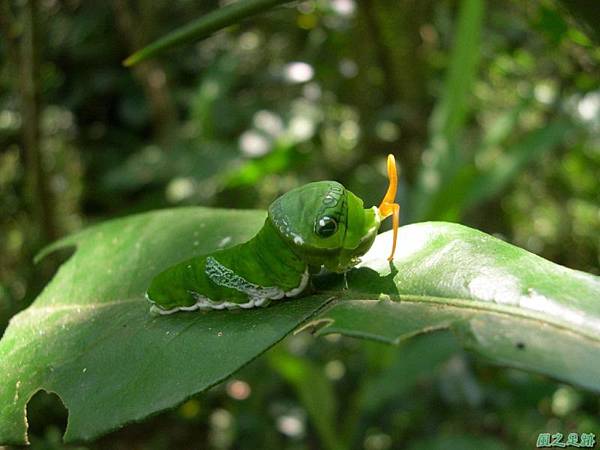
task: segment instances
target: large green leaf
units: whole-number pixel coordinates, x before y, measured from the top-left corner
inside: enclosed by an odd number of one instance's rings
[[[180,260],[248,239],[259,229],[265,218],[265,212],[212,210],[200,208],[182,208],[139,215],[108,222],[61,241],[51,249],[76,244],[76,251],[30,308],[13,318],[0,343],[0,443],[22,443],[26,441],[25,407],[29,399],[41,389],[58,394],[70,412],[65,440],[91,439],[129,421],[142,419],[152,413],[172,406],[220,381],[280,340],[327,301],[322,296],[283,302],[265,309],[246,311],[217,311],[156,317],[150,315],[144,292],[152,276],[164,268]]]
[[[176,404],[220,381],[289,333],[335,296],[338,300],[311,324],[320,325],[319,334],[339,333],[393,343],[430,330],[449,329],[467,346],[496,363],[524,368],[600,391],[600,278],[564,268],[478,231],[451,223],[422,223],[402,227],[395,263],[387,264],[391,234],[380,235],[361,266],[347,274],[349,288],[345,290],[343,277],[331,275],[314,280],[321,294],[282,302],[264,309],[150,316],[142,294],[153,274],[179,260],[249,238],[261,227],[265,212],[183,208],[133,216],[99,225],[54,245],[50,250],[76,244],[77,250],[30,308],[13,318],[0,344],[0,442],[24,442],[26,438],[25,406],[33,394],[41,389],[57,393],[70,412],[66,440],[87,439]]]
[[[600,278],[563,267],[481,232],[457,224],[432,222],[404,226],[399,233],[399,248],[394,263],[390,265],[382,258],[391,244],[390,232],[379,236],[362,265],[347,276],[349,288],[338,302],[311,325],[320,326],[319,334],[337,333],[395,343],[414,335],[435,330],[450,329],[457,334],[465,346],[485,356],[495,363],[517,367],[545,374],[595,390],[600,390]],[[330,279],[322,281],[321,286],[337,294],[336,287]]]

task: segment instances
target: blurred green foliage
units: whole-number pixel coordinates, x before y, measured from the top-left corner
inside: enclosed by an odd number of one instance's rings
[[[600,50],[592,13],[578,1],[448,1],[320,0],[295,2],[245,21],[192,46],[178,48],[128,70],[120,64],[126,56],[177,27],[218,7],[220,2],[114,0],[110,2],[40,1],[35,23],[38,30],[39,154],[44,170],[36,175],[23,147],[23,75],[27,69],[20,52],[27,27],[24,2],[8,0],[2,4],[0,102],[0,331],[12,315],[32,302],[58,265],[56,260],[33,266],[32,257],[48,240],[103,219],[171,205],[197,204],[241,208],[266,207],[274,197],[300,184],[319,179],[337,179],[372,205],[380,200],[385,184],[385,153],[395,152],[402,171],[401,201],[404,221],[437,219],[456,220],[494,234],[556,262],[593,273],[600,273]],[[237,377],[173,411],[118,431],[84,448],[324,448],[337,438],[345,445],[372,450],[399,448],[532,448],[538,432],[600,432],[598,398],[539,377],[491,367],[448,346],[447,355],[419,349],[420,340],[398,349],[354,340],[297,335],[243,370]],[[33,448],[57,449],[66,414],[55,398],[39,394],[29,409]],[[336,398],[337,409],[319,407],[305,382]],[[49,197],[40,199],[30,185],[38,176],[48,185]],[[329,438],[318,421],[336,424],[339,435]],[[49,205],[50,217],[40,213],[40,203]],[[358,393],[370,389],[374,392],[363,399]]]

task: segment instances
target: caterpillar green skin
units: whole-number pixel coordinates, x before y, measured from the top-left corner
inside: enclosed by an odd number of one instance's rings
[[[262,229],[247,242],[206,255],[199,256],[177,264],[157,275],[151,282],[145,297],[154,305],[153,310],[161,314],[192,310],[249,308],[267,305],[273,300],[300,295],[308,284],[310,274],[318,272],[323,266],[330,271],[341,273],[356,265],[358,259],[371,247],[380,225],[380,216],[376,206],[365,210],[362,200],[338,183],[331,180],[306,184],[283,195],[273,202],[268,210],[268,216]]]

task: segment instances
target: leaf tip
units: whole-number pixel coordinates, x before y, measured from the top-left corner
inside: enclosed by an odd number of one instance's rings
[[[139,62],[140,58],[139,53],[135,52],[122,61],[122,65],[125,67],[131,67]]]
[[[69,247],[75,248],[77,245],[77,241],[73,239],[73,236],[68,236],[65,238],[63,238],[48,245],[41,249],[38,253],[33,256],[33,261],[36,265],[50,254],[58,250],[63,249]]]

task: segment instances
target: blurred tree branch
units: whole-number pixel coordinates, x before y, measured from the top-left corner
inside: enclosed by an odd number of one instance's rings
[[[49,188],[48,177],[44,167],[40,141],[41,130],[40,125],[41,99],[39,81],[40,66],[39,57],[39,6],[37,1],[29,0],[20,9],[20,17],[22,21],[22,33],[20,37],[17,33],[15,19],[9,19],[12,15],[8,0],[3,2],[0,26],[6,44],[8,57],[14,67],[15,73],[19,80],[22,121],[22,137],[25,154],[26,182],[27,197],[34,217],[41,232],[44,243],[54,240],[58,235],[52,194]]]
[[[142,86],[149,103],[156,139],[162,144],[164,148],[168,148],[168,144],[172,139],[177,123],[177,110],[167,83],[167,76],[163,67],[156,61],[145,61],[132,68],[134,76]],[[155,22],[156,5],[152,2],[143,2],[138,12],[133,8],[128,0],[114,0],[112,2],[118,28],[127,42],[130,52],[146,45],[148,32]]]
[[[7,59],[10,65],[14,68],[18,67],[19,58],[18,43],[18,34],[16,24],[16,19],[9,5],[9,0],[2,0],[0,14],[0,32],[5,43],[4,47],[7,54]]]

